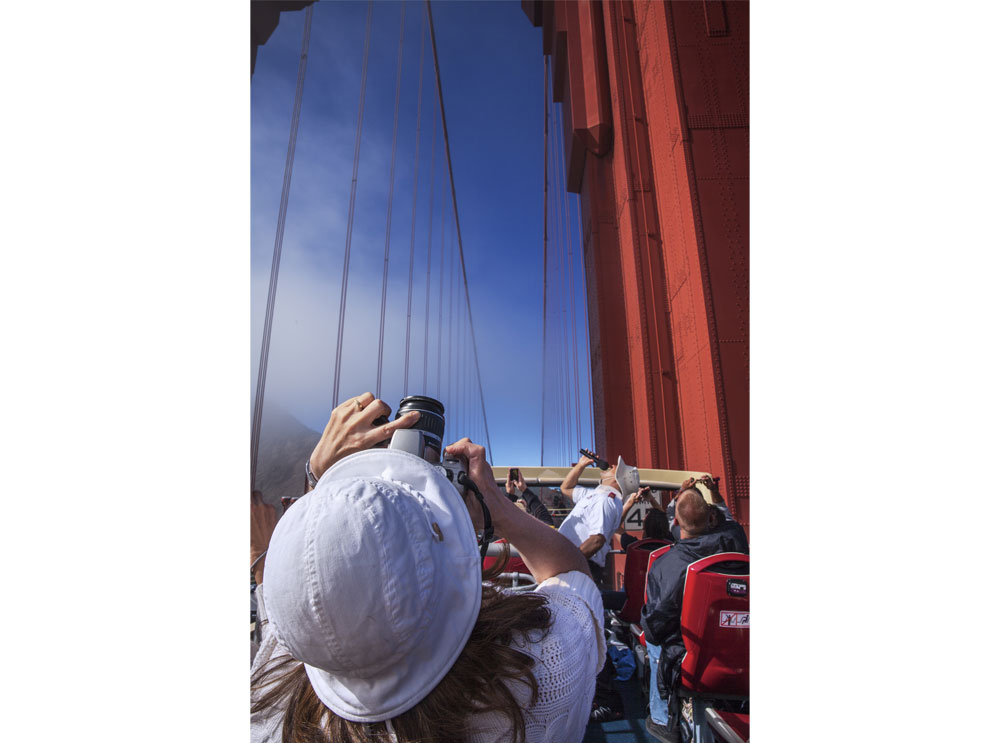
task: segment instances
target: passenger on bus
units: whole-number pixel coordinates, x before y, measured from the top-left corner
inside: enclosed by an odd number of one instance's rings
[[[622,548],[627,550],[628,546],[639,541],[649,539],[656,539],[668,543],[674,541],[671,535],[669,522],[665,513],[655,497],[649,495],[650,487],[645,487],[627,499],[623,512],[621,524],[618,531]],[[639,502],[648,502],[651,507],[643,521],[641,537],[637,538],[623,532],[625,519],[629,509]],[[610,590],[604,590],[601,595],[605,609],[617,612],[621,611],[627,602],[627,590],[616,591]],[[623,584],[623,589],[628,587]]]
[[[551,526],[555,526],[552,517],[548,509],[538,496],[527,486],[520,469],[514,471],[515,476],[513,480],[509,469],[505,489],[508,495],[513,498],[518,506],[537,519]]]
[[[618,533],[621,549],[626,550],[629,545],[640,539],[626,533],[625,524],[629,511],[635,506],[646,502],[650,507],[643,521],[641,539],[661,539],[667,541],[675,541],[670,529],[670,522],[661,504],[658,496],[653,496],[651,488],[647,486],[642,488],[628,497],[624,504],[621,519],[616,533]]]
[[[681,633],[680,619],[686,571],[689,563],[722,552],[749,552],[745,532],[739,524],[722,516],[718,508],[707,503],[693,481],[686,481],[675,500],[675,519],[679,527],[679,538],[671,550],[653,563],[647,575],[647,602],[643,608],[641,621],[650,660],[650,715],[646,721],[646,729],[661,741],[679,742],[676,699],[672,692],[676,684],[684,649]]]
[[[563,494],[572,498],[575,504],[572,510],[559,527],[559,531],[571,540],[587,558],[595,582],[601,587],[604,582],[606,556],[611,548],[612,537],[619,524],[623,506],[622,498],[638,490],[638,470],[625,464],[620,456],[617,468],[602,470],[600,478],[600,485],[596,488],[580,487],[577,483],[584,469],[596,461],[584,454],[569,472],[561,484],[560,489]]]
[[[725,520],[735,522],[719,491],[717,482],[711,476],[707,475],[697,479],[689,477],[674,494],[672,499],[665,509],[666,515],[670,524],[670,531],[675,542],[679,539],[680,527],[675,518],[675,512],[676,500],[680,493],[689,488],[697,489],[697,485],[701,484],[711,500],[712,509],[710,513],[710,524],[715,525]]]
[[[580,550],[554,530],[517,508],[497,487],[483,448],[465,438],[445,449],[445,454],[463,459],[483,501],[468,492],[462,495],[437,467],[419,457],[397,449],[368,449],[397,428],[413,426],[416,416],[406,416],[376,428],[371,423],[389,407],[369,393],[336,407],[309,464],[319,484],[284,513],[271,535],[258,594],[258,615],[264,633],[252,669],[251,740],[290,743],[382,740],[409,743],[420,741],[472,742],[557,740],[578,743],[583,737],[598,672],[606,654],[601,600]],[[514,545],[539,584],[536,590],[518,595],[482,582],[482,557],[475,530],[489,513],[495,533]]]

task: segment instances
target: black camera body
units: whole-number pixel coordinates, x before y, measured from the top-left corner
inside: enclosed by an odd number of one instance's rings
[[[466,488],[459,480],[463,475],[467,475],[467,467],[461,460],[446,457],[439,463],[434,466],[454,485],[460,494],[464,496]]]

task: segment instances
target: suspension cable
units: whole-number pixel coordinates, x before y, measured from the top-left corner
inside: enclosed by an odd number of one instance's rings
[[[576,316],[575,284],[573,269],[573,237],[572,228],[569,222],[569,210],[568,206],[570,198],[566,189],[560,189],[563,202],[563,216],[566,223],[564,233],[566,238],[567,258],[567,269],[566,273],[572,311],[572,344],[573,354],[571,367],[573,371],[573,393],[576,425],[577,447],[582,446],[581,437],[580,404],[579,399],[580,390],[579,373],[579,363],[577,339],[578,332]],[[559,148],[560,165],[565,168],[565,142],[563,147]],[[560,125],[561,136],[564,140],[565,127]],[[560,110],[560,124],[565,113]]]
[[[427,373],[429,338],[430,279],[431,273],[433,213],[435,173],[434,165],[435,161],[436,130],[437,118],[437,109],[435,109],[432,132],[431,169],[431,177],[429,189],[430,199],[428,222],[428,236],[427,265],[425,285],[424,357],[422,387],[421,394],[427,394]]]
[[[305,17],[289,140],[287,151],[270,276],[256,388],[255,393],[251,434],[251,490],[255,489],[263,405],[277,285],[287,211],[301,109],[314,5],[309,5]]]
[[[448,263],[448,393],[446,398],[451,406],[451,382],[452,360],[451,356],[452,352],[451,337],[452,321],[455,311],[455,233],[449,229],[448,254],[452,257]]]
[[[568,271],[566,249],[566,244],[568,240],[567,229],[568,221],[565,217],[566,201],[561,197],[565,192],[565,185],[557,191],[557,197],[560,201],[562,225],[560,248],[560,286],[561,300],[560,304],[561,312],[562,348],[561,356],[564,360],[564,377],[565,425],[567,452],[572,452],[572,440],[573,416],[571,396],[572,389],[571,380],[571,360],[569,354],[569,335],[568,328],[567,297]],[[558,147],[556,153],[560,168],[564,168]],[[560,127],[561,125],[561,105],[560,108]],[[565,173],[564,169],[560,172]]]
[[[540,465],[544,466],[545,436],[545,402],[547,347],[547,298],[548,288],[547,281],[548,259],[548,223],[549,193],[548,184],[549,119],[548,98],[549,63],[549,55],[544,55],[543,97],[544,119],[544,144],[543,151],[544,167],[543,226],[543,333],[542,356],[543,365],[542,384],[541,427],[541,442]]]
[[[401,9],[400,28],[394,110],[393,132],[391,148],[391,155],[386,223],[385,245],[382,284],[379,339],[379,348],[375,398],[381,398],[382,363],[384,350],[384,338],[389,261],[390,256],[392,209],[394,190],[394,178],[397,150],[397,141],[404,41],[405,21],[405,2],[400,5]]]
[[[349,204],[341,290],[336,351],[336,356],[332,406],[336,407],[339,400],[339,389],[342,358],[344,323],[345,319],[351,245],[356,198],[361,140],[363,120],[372,24],[372,16],[374,0],[369,0],[363,56],[360,97],[356,133],[351,190]]]
[[[560,456],[564,456],[569,449],[569,439],[570,417],[568,389],[568,360],[566,352],[564,270],[563,266],[564,254],[562,249],[564,238],[563,229],[564,223],[561,217],[561,201],[558,192],[564,187],[561,183],[554,191],[552,195],[554,202],[554,215],[556,222],[556,267],[557,301],[555,321],[559,340],[557,347],[558,369],[558,384],[560,445],[568,447],[560,452]],[[552,147],[553,171],[564,177],[564,173],[559,171],[558,147]],[[556,103],[551,102],[553,127],[556,130]]]
[[[407,318],[405,348],[403,393],[404,397],[408,395],[408,380],[411,338],[411,320],[413,285],[413,274],[415,250],[415,232],[419,176],[419,155],[420,141],[425,41],[425,34],[424,30],[426,19],[421,15],[421,46],[419,68],[419,81],[418,85],[416,138],[414,164],[414,177],[409,262],[408,294],[407,301]]]
[[[588,402],[587,407],[590,426],[590,441],[592,447],[595,439],[593,408],[593,388],[591,370],[591,358],[589,312],[589,298],[586,291],[586,285],[583,249],[582,245],[583,239],[582,232],[583,226],[579,200],[576,200],[577,223],[581,225],[581,238],[580,267],[581,283],[584,289],[582,294],[586,310],[584,314],[584,319],[586,330],[584,334],[585,344],[584,352],[586,357],[585,368],[587,372],[587,380]]]
[[[562,382],[562,356],[559,352],[559,340],[561,333],[559,309],[561,284],[559,270],[561,223],[559,216],[559,204],[556,192],[558,188],[558,180],[554,177],[554,189],[549,193],[552,202],[554,234],[553,235],[555,248],[553,266],[554,273],[552,286],[554,290],[553,303],[553,361],[556,367],[553,376],[555,403],[555,437],[556,465],[560,465],[565,452],[562,448],[565,444],[563,435],[564,421],[562,406],[563,401]],[[556,153],[557,141],[549,151],[550,165],[554,176],[558,176]],[[549,108],[549,114],[553,127],[553,141],[556,137],[554,112],[555,104],[550,100],[546,101]]]
[[[438,302],[437,363],[437,374],[436,393],[439,399],[441,396],[441,370],[442,336],[443,323],[442,318],[443,300],[444,294],[443,290],[445,234],[445,214],[444,179],[442,179],[441,214],[439,223],[440,227],[439,231],[441,242],[439,256],[439,279]]]
[[[444,105],[438,56],[430,0],[425,0],[432,49],[435,66],[435,72],[438,94],[445,152],[448,168],[459,256],[461,264],[466,303],[469,313],[470,333],[481,407],[487,451],[490,461],[492,461],[492,453],[487,421],[478,354],[473,322],[464,255],[456,193]]]

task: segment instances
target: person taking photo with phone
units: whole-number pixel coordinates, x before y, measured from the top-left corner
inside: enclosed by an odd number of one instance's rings
[[[520,469],[511,467],[508,472],[505,488],[507,494],[518,506],[537,519],[551,526],[555,526],[551,514],[543,502],[526,484]]]

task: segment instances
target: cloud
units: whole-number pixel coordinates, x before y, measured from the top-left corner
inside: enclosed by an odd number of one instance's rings
[[[528,464],[538,461],[541,422],[542,332],[540,174],[534,164],[541,151],[537,142],[497,158],[494,146],[522,115],[506,89],[502,100],[462,106],[460,93],[446,93],[470,290],[494,462]],[[316,10],[285,230],[267,380],[267,397],[313,428],[322,428],[329,414],[354,150],[365,5],[321,4]],[[399,7],[376,4],[354,222],[340,398],[375,388],[391,146],[397,34]],[[444,170],[440,123],[436,133],[433,217],[429,191],[431,116],[436,107],[428,48],[425,71],[415,241],[409,391],[445,397],[450,431],[484,440],[479,399],[467,336],[456,344],[450,359],[464,368],[462,392],[441,390],[437,383],[440,222],[442,201],[450,211],[450,191],[441,189]],[[251,374],[256,375],[294,94],[296,61],[303,26],[283,22],[262,50],[252,87]],[[407,17],[407,49],[399,121],[381,396],[394,407],[403,393],[407,285],[413,201],[419,26],[416,10]],[[444,73],[446,83],[483,96],[479,74],[452,67]],[[425,302],[430,295],[428,384],[422,385]],[[459,289],[451,316],[454,332],[464,312],[464,293]],[[430,281],[427,286],[428,219],[434,221]],[[552,386],[547,390],[546,423],[553,421]],[[580,327],[584,326],[583,300],[578,291]],[[446,304],[450,265],[444,264]],[[440,314],[446,333],[449,316],[447,309]],[[447,13],[442,14],[441,36],[445,35]],[[462,287],[457,265],[454,286]],[[496,112],[508,112],[499,125]]]

